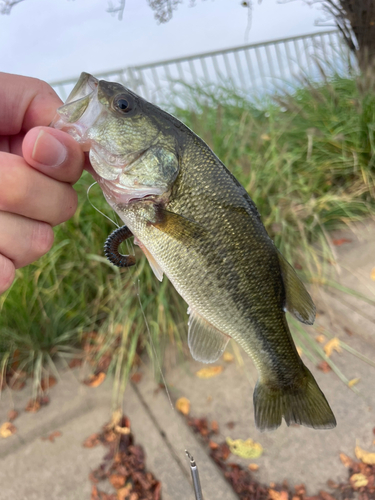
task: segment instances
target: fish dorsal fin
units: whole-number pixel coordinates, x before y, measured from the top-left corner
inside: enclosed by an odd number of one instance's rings
[[[189,310],[190,317],[189,320],[188,343],[191,354],[195,360],[206,363],[211,363],[216,361],[223,353],[230,339],[229,337],[221,332],[207,321],[200,315],[194,311]]]
[[[303,323],[311,325],[314,324],[316,308],[311,298],[304,285],[297,275],[293,268],[282,255],[279,251],[278,254],[286,296],[285,307],[296,319]]]

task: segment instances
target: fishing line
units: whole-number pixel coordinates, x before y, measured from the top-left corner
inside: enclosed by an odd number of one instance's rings
[[[177,411],[173,404],[169,389],[166,381],[156,349],[155,343],[152,338],[151,332],[143,306],[140,295],[140,280],[138,277],[137,284],[134,280],[133,282],[143,318],[144,319],[153,354],[156,361],[157,368],[160,374],[167,396],[171,408],[174,416],[176,417]],[[203,499],[198,470],[195,461],[188,451],[186,447],[184,447],[185,453],[189,459],[194,491],[196,500],[203,500]],[[119,228],[119,225],[95,206],[91,201],[89,196],[91,188],[98,182],[95,182],[89,186],[87,190],[87,198],[91,206],[99,213],[112,223]],[[132,253],[135,254],[133,243],[131,243]],[[126,240],[126,244],[129,250],[130,242]],[[134,270],[135,273],[137,267],[137,263]]]
[[[89,195],[89,193],[91,189],[97,183],[96,181],[88,187],[87,192],[87,199],[92,207],[99,213],[105,217],[105,218],[111,222],[116,226],[119,228],[120,226],[114,221],[109,217],[98,209],[91,201]]]
[[[165,377],[163,373],[160,361],[156,351],[156,348],[152,338],[151,333],[141,300],[140,295],[140,280],[138,279],[137,295],[142,314],[145,322],[150,342],[156,361],[158,370],[159,370],[168,399],[174,415],[176,417],[177,411],[173,404],[167,384]],[[203,498],[198,468],[194,459],[185,446],[184,449],[185,453],[189,460],[189,462],[192,480],[192,484],[196,500],[204,500]],[[136,286],[135,282],[132,283]]]
[[[140,281],[138,277],[137,295],[141,310],[146,326],[146,327],[150,341],[151,346],[156,360],[157,367],[160,373],[166,392],[169,402],[169,403],[174,413],[176,410],[173,404],[167,384],[161,366],[156,350],[155,344],[154,344],[149,326],[144,310],[140,297]],[[134,284],[136,287],[135,283]]]

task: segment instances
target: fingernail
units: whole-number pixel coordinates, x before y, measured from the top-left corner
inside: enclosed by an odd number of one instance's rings
[[[41,130],[38,135],[33,148],[32,157],[35,161],[41,164],[51,167],[57,167],[63,163],[67,156],[67,150],[65,146],[57,139],[53,135]]]

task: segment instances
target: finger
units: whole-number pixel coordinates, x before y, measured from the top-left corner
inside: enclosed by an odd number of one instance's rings
[[[68,134],[59,130],[46,127],[37,127],[30,130],[26,135],[23,142],[22,149],[23,155],[27,163],[41,172],[57,180],[65,182],[74,183],[78,180],[82,173],[85,163],[85,156],[78,143]]]
[[[26,218],[19,215],[5,212],[0,212],[0,225],[1,231],[0,250],[0,254],[12,261],[16,269],[25,266],[38,259],[50,250],[53,244],[54,234],[52,228],[49,224]]]
[[[40,221],[46,222],[53,226],[65,221],[72,217],[77,207],[77,194],[70,184],[57,181],[30,167],[21,157],[6,153],[0,153],[0,211],[10,212]]]
[[[41,125],[48,126],[51,122],[56,113],[56,109],[61,106],[62,102],[52,88],[47,83],[37,79],[4,73],[0,73],[0,135],[12,135],[17,134],[22,131],[26,131],[36,126]]]
[[[4,292],[10,287],[14,280],[15,276],[15,268],[13,263],[8,259],[4,256],[0,254],[0,296]]]

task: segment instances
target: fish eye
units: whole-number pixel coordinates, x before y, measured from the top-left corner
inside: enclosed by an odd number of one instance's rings
[[[113,104],[115,109],[120,112],[123,113],[127,113],[133,109],[133,101],[130,96],[121,95],[116,97]]]

